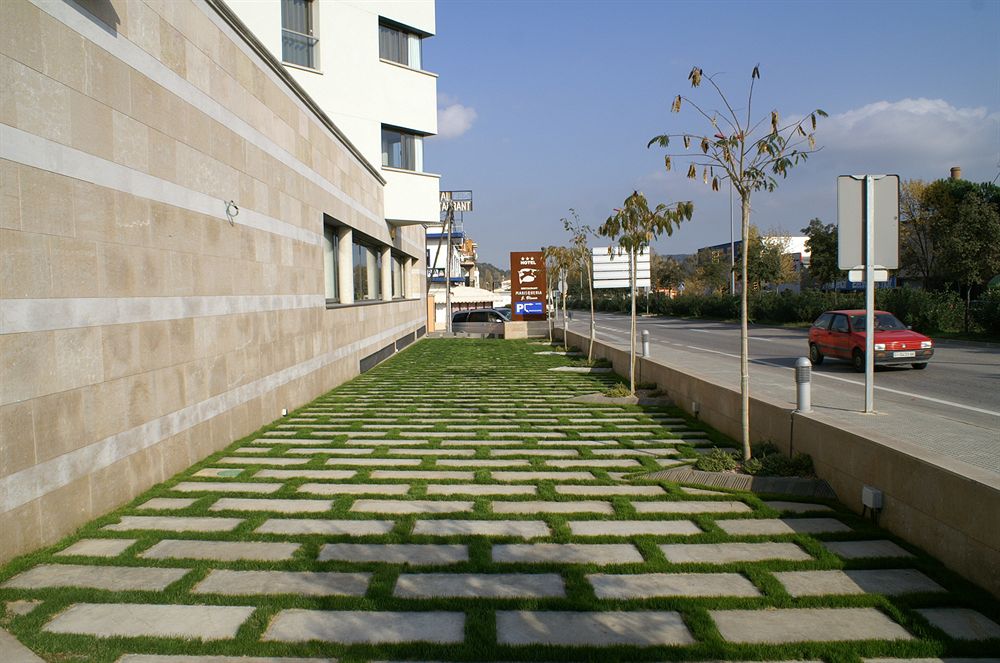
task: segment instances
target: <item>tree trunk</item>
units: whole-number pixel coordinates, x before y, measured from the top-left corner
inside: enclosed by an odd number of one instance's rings
[[[564,351],[568,351],[568,330],[567,307],[567,293],[563,293],[563,341]],[[568,292],[568,286],[567,289]]]
[[[750,457],[749,396],[748,339],[748,253],[747,240],[749,231],[750,213],[750,203],[749,192],[741,195],[742,216],[741,255],[742,276],[741,309],[741,341],[740,364],[741,418],[743,459],[747,461]]]
[[[630,389],[630,394],[634,395],[635,391],[636,338],[636,278],[635,269],[636,261],[634,248],[630,252],[631,315],[630,336],[630,362],[629,367]]]

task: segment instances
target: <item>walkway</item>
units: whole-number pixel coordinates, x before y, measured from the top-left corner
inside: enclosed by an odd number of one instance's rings
[[[808,503],[693,488],[635,478],[646,472],[683,462],[718,435],[683,419],[676,409],[582,404],[571,397],[605,389],[612,375],[547,370],[581,362],[528,342],[428,340],[183,473],[50,550],[17,561],[0,573],[3,626],[44,659],[140,663],[253,661],[490,660],[858,660],[1000,656],[1000,606],[932,561],[833,503]]]

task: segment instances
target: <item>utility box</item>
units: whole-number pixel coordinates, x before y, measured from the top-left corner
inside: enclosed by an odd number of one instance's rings
[[[864,485],[862,492],[862,502],[863,506],[874,510],[881,510],[883,507],[883,492],[870,486]]]

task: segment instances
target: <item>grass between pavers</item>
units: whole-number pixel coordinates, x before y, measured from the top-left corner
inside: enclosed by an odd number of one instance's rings
[[[687,429],[705,431],[713,442],[732,446],[732,442],[671,407],[595,406],[568,402],[569,396],[603,390],[611,379],[604,375],[552,373],[545,369],[570,364],[566,357],[533,355],[538,347],[522,342],[428,340],[202,461],[50,548],[16,560],[0,571],[0,582],[41,562],[186,568],[192,571],[162,592],[116,592],[71,588],[35,590],[0,589],[0,601],[37,597],[45,602],[26,617],[4,616],[4,624],[30,647],[54,659],[111,661],[128,652],[278,656],[335,656],[345,661],[383,660],[767,660],[807,658],[855,662],[862,656],[979,656],[1000,653],[1000,641],[968,643],[951,640],[925,622],[913,609],[942,606],[972,607],[998,621],[997,603],[926,555],[831,502],[771,496],[830,505],[835,511],[807,515],[837,518],[852,528],[851,532],[815,535],[729,536],[716,525],[717,519],[776,518],[782,515],[762,503],[768,497],[722,490],[719,496],[690,496],[668,482],[635,480],[629,483],[662,486],[665,495],[627,497],[569,496],[554,492],[555,481],[497,482],[486,469],[474,469],[475,482],[538,486],[536,495],[484,497],[425,495],[428,483],[463,484],[452,480],[374,480],[369,477],[376,468],[327,465],[330,454],[291,455],[288,448],[343,447],[347,436],[311,437],[321,424],[335,424],[349,416],[385,426],[367,430],[355,419],[345,431],[382,430],[370,458],[388,458],[392,440],[419,439],[422,432],[448,432],[447,422],[493,424],[506,414],[552,419],[555,423],[512,422],[506,432],[516,433],[522,449],[575,449],[580,460],[597,458],[590,447],[572,444],[596,431],[619,433],[620,448],[644,438],[603,419],[630,417],[653,424],[652,414],[684,419]],[[517,647],[496,645],[495,610],[677,610],[698,643],[682,647]],[[77,601],[254,606],[258,608],[233,640],[210,642],[154,638],[96,638],[45,633],[40,629],[55,614]],[[398,645],[283,644],[259,641],[271,618],[284,608],[394,611],[440,610],[466,613],[465,642],[457,646],[413,643]],[[788,608],[794,607],[871,607],[882,611],[918,638],[909,642],[804,643],[779,645],[736,645],[722,641],[708,610]],[[409,494],[389,499],[465,500],[475,503],[472,512],[397,516],[349,511],[354,501],[371,495],[321,496],[296,492],[303,483],[329,483],[311,478],[271,480],[254,477],[263,468],[247,465],[235,478],[193,478],[202,468],[242,468],[218,462],[241,447],[272,446],[269,452],[251,457],[305,458],[309,462],[280,469],[350,469],[356,476],[335,483],[408,484]],[[560,573],[566,585],[566,598],[528,599],[399,599],[392,595],[397,576],[403,571]],[[214,569],[370,571],[373,575],[365,597],[233,596],[192,594],[191,589]],[[598,600],[585,577],[588,573],[651,573],[736,571],[749,579],[762,594],[758,598],[670,598]],[[792,598],[772,574],[781,570],[915,568],[949,590],[944,594],[832,596]],[[633,543],[645,562],[604,566],[539,563],[500,564],[490,561],[491,544],[539,542],[570,543]],[[468,563],[413,567],[394,564],[315,561],[323,543],[462,543],[469,547]],[[145,560],[138,555],[162,539],[295,542],[303,545],[289,562]],[[657,546],[667,543],[713,543],[732,541],[784,541],[796,543],[814,558],[805,562],[775,561],[715,565],[669,563]],[[548,525],[552,536],[526,541],[515,537],[417,536],[410,533],[416,520],[461,519],[542,521]],[[571,534],[567,521],[612,519],[691,520],[704,532],[693,536],[578,537]],[[271,535],[253,532],[269,518],[373,520],[395,520],[393,531],[379,536]],[[237,529],[223,533],[101,530],[124,515],[211,516],[245,518]],[[297,514],[209,510],[220,497],[326,499],[332,503],[329,512]],[[493,514],[491,501],[597,501],[612,503],[615,514]],[[754,510],[748,514],[635,514],[632,502],[665,500],[742,501]],[[843,560],[824,549],[819,541],[891,539],[916,556],[910,559]],[[111,559],[52,555],[80,538],[138,539],[124,554]],[[172,490],[180,481],[282,483],[277,493],[181,493]],[[601,428],[566,433],[559,446],[538,445],[543,439],[532,435],[590,416]],[[149,511],[136,508],[153,497],[196,497],[194,504],[181,510]],[[489,440],[491,430],[478,429],[441,437],[425,437],[427,448],[442,448],[443,439]],[[609,475],[615,468],[593,469],[593,480],[560,483],[619,486]],[[635,475],[659,468],[649,456],[638,458],[643,466],[617,470]],[[294,424],[295,440],[263,437],[266,432]],[[391,427],[421,418],[442,420],[422,430]],[[538,457],[522,456],[531,466],[508,469],[557,471]],[[440,469],[429,456],[416,466],[386,469],[425,470]],[[490,459],[489,447],[478,446],[472,459]],[[657,429],[655,439],[677,439],[669,429]],[[289,424],[300,417],[315,421]],[[676,446],[693,456],[690,446]]]

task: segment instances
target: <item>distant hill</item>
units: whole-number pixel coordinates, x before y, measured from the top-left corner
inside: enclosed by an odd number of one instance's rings
[[[477,265],[479,271],[481,287],[491,290],[500,286],[500,282],[510,278],[510,271],[502,269],[488,262],[478,262]]]

